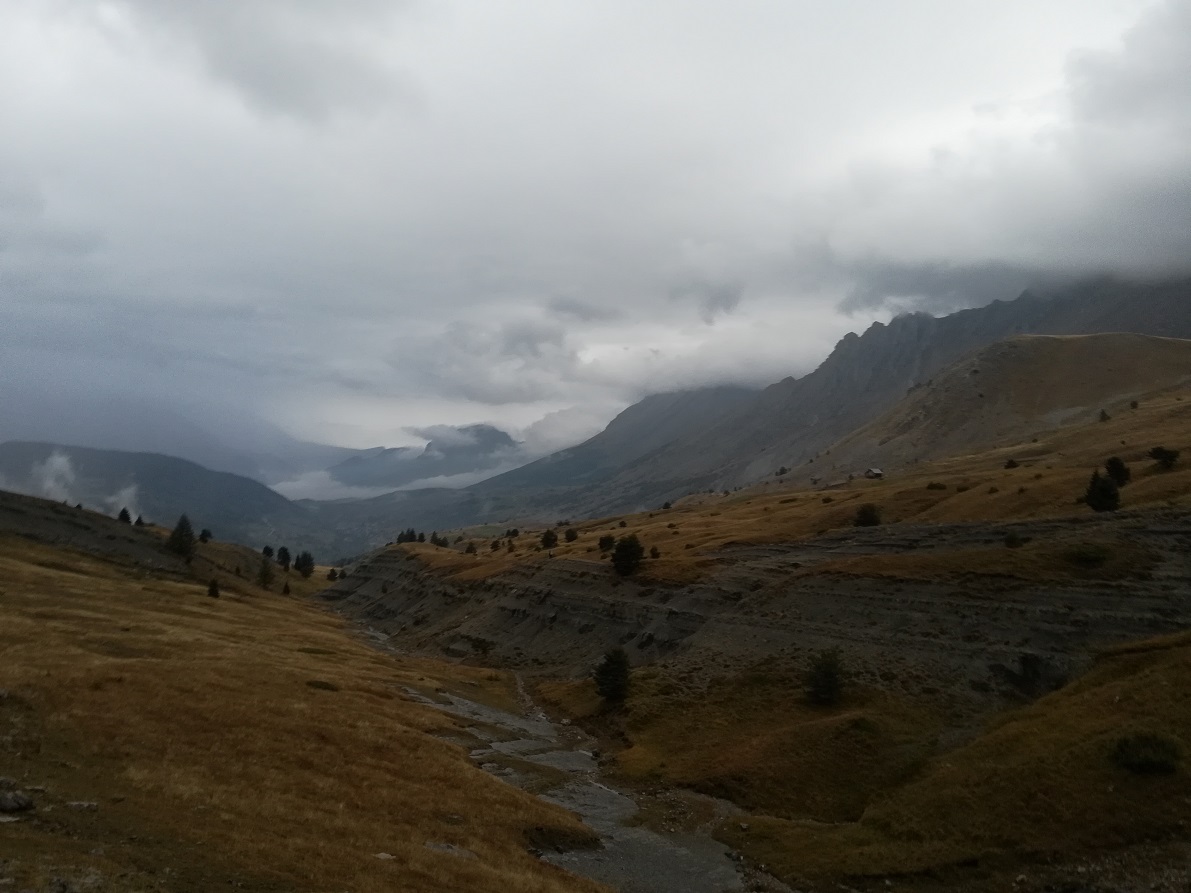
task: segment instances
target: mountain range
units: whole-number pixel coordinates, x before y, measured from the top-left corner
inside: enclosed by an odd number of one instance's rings
[[[1104,280],[1046,295],[1027,292],[1017,298],[937,318],[918,312],[843,338],[819,368],[799,379],[787,378],[760,391],[723,386],[650,396],[623,411],[599,434],[585,442],[464,488],[396,489],[417,481],[495,468],[515,453],[515,441],[490,425],[449,430],[422,449],[356,451],[339,455],[328,473],[343,483],[392,486],[394,491],[368,499],[288,500],[257,482],[161,455],[87,449],[44,443],[0,444],[0,473],[7,487],[118,511],[121,493],[131,494],[152,519],[168,523],[183,511],[224,537],[255,544],[287,542],[329,557],[352,555],[392,539],[396,531],[411,526],[430,532],[481,523],[514,524],[524,520],[554,521],[655,507],[697,491],[735,489],[769,478],[784,467],[806,477],[846,473],[867,464],[913,461],[913,451],[886,448],[871,433],[852,437],[841,451],[832,446],[877,420],[935,379],[972,384],[969,367],[954,367],[990,345],[1021,335],[1076,335],[1119,332],[1178,339],[1191,338],[1191,281],[1139,284]],[[1147,345],[1138,356],[1155,368],[1181,368],[1181,346],[1159,351],[1160,360]],[[1126,347],[1116,347],[1118,363],[1129,364]],[[992,370],[990,354],[976,363]],[[53,475],[67,467],[74,478]],[[1049,424],[1043,412],[1032,424]]]

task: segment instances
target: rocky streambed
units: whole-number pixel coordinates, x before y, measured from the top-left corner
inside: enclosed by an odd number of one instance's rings
[[[747,890],[786,891],[790,889],[771,877],[744,865],[736,855],[710,835],[712,825],[737,811],[730,803],[684,792],[680,796],[689,805],[694,801],[699,818],[668,829],[648,827],[641,819],[652,804],[641,802],[653,796],[620,789],[603,778],[597,743],[575,725],[551,721],[521,690],[523,712],[519,715],[487,706],[454,694],[439,692],[430,695],[409,689],[409,694],[430,706],[470,722],[466,738],[451,739],[469,748],[472,759],[489,773],[576,813],[600,836],[602,847],[591,849],[543,849],[540,858],[626,893],[724,893]]]

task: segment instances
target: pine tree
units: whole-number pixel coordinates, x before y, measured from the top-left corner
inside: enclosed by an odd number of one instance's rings
[[[292,563],[293,569],[299,573],[304,578],[308,578],[313,574],[315,567],[315,563],[312,554],[308,551],[304,551],[294,558]]]
[[[212,533],[209,529],[205,528],[200,531],[198,539],[200,543],[207,544],[213,537]]]
[[[146,526],[142,516],[138,515],[133,526],[140,527]]]
[[[645,554],[645,550],[635,534],[630,534],[619,539],[616,544],[612,556],[612,564],[617,573],[623,576],[629,576],[637,570]]]
[[[273,564],[269,557],[263,555],[262,557],[256,580],[257,584],[262,588],[267,589],[273,580],[274,576]]]
[[[120,511],[117,518],[118,521],[126,524],[131,523],[131,516],[127,508],[123,507]]]
[[[622,647],[616,647],[606,652],[602,660],[593,673],[597,691],[607,702],[623,702],[627,696],[630,685],[630,666],[628,656]]]
[[[541,544],[544,549],[552,549],[557,545],[558,539],[557,533],[552,529],[547,529],[541,536]]]
[[[180,518],[166,542],[166,548],[188,560],[193,556],[195,548],[195,536],[190,521],[184,513]]]
[[[283,571],[289,572],[291,564],[291,554],[287,547],[281,545],[276,552],[276,561]]]
[[[1105,464],[1105,471],[1107,475],[1118,487],[1122,487],[1129,483],[1131,479],[1131,471],[1124,461],[1118,457],[1115,456],[1108,459]]]
[[[274,555],[274,550],[272,546],[267,545],[262,548],[261,553],[264,558],[268,559],[272,559]]]
[[[1111,477],[1101,475],[1098,470],[1094,471],[1085,494],[1085,503],[1096,512],[1114,511],[1118,509],[1120,504],[1119,488]]]
[[[569,543],[576,541],[579,535],[577,530],[568,526],[564,533],[564,540]]]

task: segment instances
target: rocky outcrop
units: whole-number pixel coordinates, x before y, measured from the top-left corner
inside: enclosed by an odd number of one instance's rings
[[[387,635],[397,647],[492,664],[574,674],[586,673],[609,646],[624,645],[635,665],[663,662],[683,674],[705,678],[736,671],[772,658],[802,660],[821,648],[839,648],[851,675],[865,683],[940,698],[956,709],[982,710],[991,704],[1043,694],[1086,666],[1097,649],[1118,642],[1176,631],[1191,624],[1191,571],[1186,556],[1191,540],[1191,515],[1123,514],[1117,517],[1001,524],[910,525],[841,531],[799,543],[732,547],[716,555],[717,572],[695,585],[664,587],[622,580],[600,563],[557,559],[529,565],[517,572],[474,583],[453,582],[424,569],[419,560],[396,547],[380,552],[322,594],[337,610]],[[1036,541],[1102,539],[1141,544],[1156,556],[1155,570],[1131,579],[1035,582],[972,574],[958,581],[928,582],[816,572],[816,565],[843,557],[1003,547],[1008,531]]]

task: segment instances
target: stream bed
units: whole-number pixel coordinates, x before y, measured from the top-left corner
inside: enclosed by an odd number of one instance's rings
[[[450,739],[470,748],[470,757],[485,771],[579,815],[601,838],[601,848],[542,852],[539,857],[571,872],[597,881],[624,893],[727,893],[746,890],[785,891],[790,890],[771,877],[745,868],[731,851],[710,835],[710,824],[739,812],[729,803],[684,792],[685,799],[698,799],[709,820],[700,826],[660,832],[636,822],[640,808],[638,796],[603,782],[595,741],[573,725],[552,722],[529,698],[519,683],[524,716],[499,710],[450,693],[438,692],[434,698],[408,688],[408,693],[425,704],[470,722],[468,740]]]

